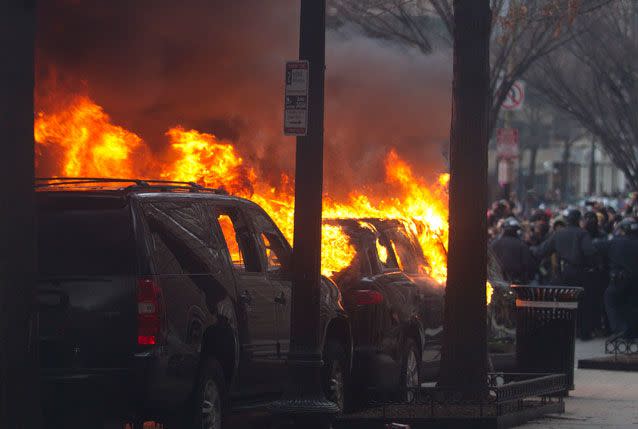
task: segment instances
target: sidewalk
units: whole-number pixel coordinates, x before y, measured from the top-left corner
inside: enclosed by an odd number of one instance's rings
[[[566,413],[533,422],[520,427],[532,429],[556,428],[560,429],[583,428],[638,428],[638,372],[624,372],[575,369],[575,389],[566,400]],[[604,340],[597,339],[589,342],[576,342],[576,360],[604,355]]]

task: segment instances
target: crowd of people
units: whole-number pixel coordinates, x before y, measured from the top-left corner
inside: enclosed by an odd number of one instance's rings
[[[618,209],[593,201],[586,201],[583,207],[572,207],[549,209],[543,206],[534,208],[524,207],[509,200],[501,200],[494,203],[487,215],[490,240],[490,248],[499,264],[506,281],[517,284],[577,286],[584,289],[580,296],[577,325],[579,338],[586,340],[599,336],[638,337],[638,193],[633,193]]]

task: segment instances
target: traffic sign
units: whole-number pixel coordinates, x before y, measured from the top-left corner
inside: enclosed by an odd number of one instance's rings
[[[519,158],[519,130],[515,128],[499,128],[496,135],[497,145],[497,157],[500,159],[505,159],[510,160]]]
[[[295,61],[286,63],[285,101],[284,124],[284,135],[303,136],[307,135],[308,121],[308,101],[309,73],[310,67],[308,61]]]
[[[503,110],[510,111],[519,111],[523,108],[525,99],[525,92],[526,86],[524,81],[519,80],[514,83],[510,89],[505,99],[502,104]]]

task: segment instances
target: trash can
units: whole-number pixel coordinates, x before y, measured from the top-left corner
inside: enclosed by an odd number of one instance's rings
[[[574,372],[575,350],[576,323],[578,304],[578,298],[583,289],[578,287],[550,286],[531,286],[513,285],[512,289],[516,292],[516,352],[517,366],[521,372],[538,373],[561,373],[566,375],[568,390],[574,390]]]

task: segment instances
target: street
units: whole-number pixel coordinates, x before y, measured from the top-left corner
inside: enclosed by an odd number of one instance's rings
[[[1,198],[0,223],[0,429],[120,429],[355,428],[500,428],[524,424],[529,428],[638,427],[638,59],[638,0],[225,0],[144,2],[84,0],[10,0],[0,5],[0,48],[6,58],[0,74]],[[625,365],[629,372],[572,369],[572,361],[605,356],[603,333],[613,337],[613,348],[635,354],[590,363],[595,369]]]
[[[544,428],[550,429],[555,428],[565,429],[580,428],[629,428],[638,426],[638,409],[636,405],[638,398],[638,373],[615,371],[585,370],[575,369],[575,382],[576,388],[566,400],[566,411],[564,415],[552,416],[541,420],[535,421],[520,427],[537,429]],[[588,342],[577,341],[576,348],[576,360],[604,355],[604,340],[596,339]]]

